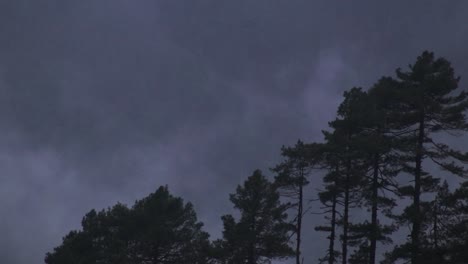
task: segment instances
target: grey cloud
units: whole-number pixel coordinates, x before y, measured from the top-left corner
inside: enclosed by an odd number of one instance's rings
[[[375,3],[371,1],[350,2],[318,1],[105,1],[22,1],[5,1],[0,4],[0,173],[0,205],[7,213],[2,216],[0,246],[8,250],[0,251],[0,261],[7,263],[36,263],[42,260],[44,253],[60,243],[60,239],[69,229],[78,228],[81,217],[89,209],[106,207],[118,201],[130,203],[154,190],[158,185],[168,184],[173,191],[194,203],[208,230],[216,236],[220,234],[220,215],[231,212],[228,194],[257,167],[266,171],[278,161],[280,145],[293,143],[298,139],[321,140],[320,132],[333,117],[343,91],[354,86],[368,86],[382,75],[390,75],[396,67],[408,65],[423,49],[430,49],[454,62],[457,72],[464,77],[468,69],[465,48],[468,44],[467,21],[468,4],[464,1],[426,1]],[[322,245],[317,243],[312,230],[305,246],[307,260],[314,261],[321,253]],[[320,180],[317,176],[312,182],[314,189]],[[320,220],[312,218],[307,221],[313,223]]]

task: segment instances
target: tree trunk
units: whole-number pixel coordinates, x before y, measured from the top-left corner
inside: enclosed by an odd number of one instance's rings
[[[301,239],[302,219],[303,215],[303,186],[304,178],[303,180],[304,175],[301,171],[301,182],[299,188],[299,200],[297,216],[297,227],[296,233],[297,231],[296,238],[296,264],[301,264],[301,259],[300,261],[301,253],[300,251]]]
[[[420,243],[421,221],[420,203],[421,187],[422,164],[423,154],[423,148],[425,127],[424,120],[424,113],[422,113],[420,119],[419,124],[418,139],[416,151],[415,164],[415,172],[413,202],[413,221],[411,237],[412,238],[411,257],[411,264],[423,264],[419,262],[420,248]]]
[[[378,221],[377,217],[378,207],[378,187],[379,165],[379,155],[375,153],[374,160],[374,167],[372,183],[372,197],[371,220],[371,230],[372,228],[370,240],[369,264],[376,264],[376,251],[377,241]]]
[[[437,204],[435,204],[434,207],[433,229],[434,239],[434,247],[437,252],[439,250],[438,235],[438,219]]]
[[[349,225],[348,221],[349,215],[349,207],[350,185],[350,178],[351,162],[349,158],[348,157],[347,163],[345,183],[344,202],[343,226],[342,250],[342,264],[347,264],[347,257],[348,237],[348,231]]]
[[[329,257],[328,262],[329,264],[333,264],[335,263],[334,246],[335,238],[336,218],[336,208],[337,200],[336,193],[333,194],[332,202],[331,228],[330,238],[329,251]]]

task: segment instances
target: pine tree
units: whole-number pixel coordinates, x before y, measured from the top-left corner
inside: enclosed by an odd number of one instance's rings
[[[201,230],[202,223],[198,222],[193,207],[190,203],[184,203],[182,199],[171,195],[166,187],[160,187],[156,192],[141,200],[137,201],[132,208],[118,204],[109,209],[98,212],[92,210],[82,219],[82,231],[73,231],[64,237],[63,243],[52,252],[47,254],[45,260],[47,264],[113,263],[117,264],[138,263],[197,264],[205,264],[210,263],[210,246],[207,233]]]
[[[272,169],[276,174],[274,183],[280,192],[280,195],[291,201],[290,208],[295,211],[292,217],[295,228],[294,232],[296,236],[296,247],[295,252],[296,256],[296,264],[301,264],[301,244],[302,226],[303,218],[307,211],[304,207],[304,188],[309,182],[308,177],[313,169],[319,166],[321,144],[314,143],[312,144],[305,144],[299,140],[294,147],[282,147],[281,154],[285,159],[284,161]]]
[[[468,107],[468,94],[464,91],[457,91],[460,78],[455,77],[451,63],[442,58],[435,59],[434,54],[426,51],[418,57],[415,64],[410,66],[408,72],[397,69],[398,84],[394,89],[394,101],[400,113],[397,117],[397,125],[396,130],[400,137],[402,158],[406,173],[412,176],[411,185],[401,187],[402,194],[412,197],[412,203],[401,217],[412,225],[410,244],[398,248],[395,252],[400,252],[402,258],[410,258],[412,264],[424,264],[421,254],[422,250],[423,222],[423,209],[424,203],[421,199],[421,195],[425,192],[432,192],[437,189],[438,179],[430,175],[423,167],[423,161],[432,161],[442,169],[456,175],[463,176],[467,174],[464,168],[457,161],[467,161],[466,155],[451,148],[446,144],[437,142],[436,134],[444,133],[453,135],[462,131],[466,131],[468,127],[466,120],[465,112]]]
[[[344,93],[344,100],[340,105],[338,111],[338,117],[328,125],[334,130],[331,132],[324,131],[326,146],[326,151],[325,155],[328,156],[327,161],[334,172],[329,176],[333,179],[328,181],[334,185],[333,190],[339,193],[343,196],[341,201],[337,200],[337,204],[341,204],[343,211],[341,219],[336,223],[341,225],[343,232],[341,236],[342,247],[341,254],[342,264],[348,263],[348,255],[350,223],[350,208],[359,204],[358,191],[361,187],[360,184],[365,173],[365,164],[359,143],[359,135],[362,131],[362,127],[360,124],[360,114],[364,106],[354,102],[360,99],[363,93],[360,88],[354,88]]]
[[[335,249],[336,234],[337,230],[338,220],[339,222],[338,202],[342,197],[342,193],[338,191],[338,186],[337,180],[338,172],[331,170],[324,178],[325,190],[318,193],[320,203],[322,204],[322,214],[325,214],[325,218],[329,223],[328,225],[324,225],[316,226],[315,229],[317,231],[330,233],[327,237],[329,241],[326,255],[319,259],[319,263],[323,263],[334,264],[337,260],[341,254],[341,252]]]
[[[388,244],[392,242],[389,236],[396,228],[392,225],[384,225],[379,222],[382,216],[392,216],[392,209],[396,204],[394,199],[390,195],[396,191],[397,184],[395,178],[399,170],[398,156],[394,149],[395,142],[394,137],[391,133],[392,125],[391,120],[393,111],[391,102],[389,102],[386,95],[388,87],[392,87],[396,83],[393,79],[386,77],[380,79],[367,93],[362,91],[354,91],[354,98],[351,102],[354,106],[355,123],[362,128],[356,140],[358,142],[357,146],[360,150],[364,165],[367,171],[361,182],[363,203],[362,206],[366,207],[371,213],[371,220],[350,226],[351,235],[354,241],[352,243],[359,248],[352,257],[355,263],[366,263],[375,264],[376,260],[377,242]]]
[[[254,264],[263,263],[272,259],[285,258],[294,255],[294,251],[289,245],[290,232],[293,231],[293,227],[287,222],[287,205],[281,203],[279,194],[274,185],[265,178],[258,169],[244,182],[243,186],[238,186],[235,193],[230,195],[230,199],[236,209],[240,210],[240,218],[237,222],[232,215],[226,215],[222,217],[224,225],[223,240],[218,242],[221,246],[224,253],[222,263],[236,264],[241,263]]]

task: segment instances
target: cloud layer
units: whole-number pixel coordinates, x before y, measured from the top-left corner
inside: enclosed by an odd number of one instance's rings
[[[317,1],[130,1],[123,0],[81,1],[33,1],[19,0],[0,3],[0,207],[3,211],[0,221],[0,259],[2,263],[37,263],[42,261],[45,253],[60,243],[62,236],[72,228],[78,228],[81,217],[92,208],[103,208],[119,201],[130,203],[156,189],[158,185],[168,184],[173,192],[193,202],[207,229],[216,237],[221,231],[220,215],[232,212],[227,195],[257,167],[266,171],[278,161],[280,146],[294,143],[298,139],[321,140],[320,132],[333,117],[343,91],[354,86],[369,86],[382,75],[391,75],[396,67],[406,67],[423,49],[430,49],[452,61],[461,77],[468,76],[467,48],[468,44],[468,3],[464,1],[393,1],[389,3]],[[315,261],[323,247],[309,237],[304,249],[307,261]],[[321,182],[318,176],[311,184]]]

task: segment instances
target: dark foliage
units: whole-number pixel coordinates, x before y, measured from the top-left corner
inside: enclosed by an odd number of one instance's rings
[[[78,263],[82,264],[101,263],[117,264],[122,263],[208,263],[209,243],[207,233],[202,231],[202,224],[198,222],[193,207],[190,203],[184,204],[181,198],[172,197],[166,187],[160,187],[156,192],[139,201],[131,208],[118,204],[111,208],[97,212],[93,209],[82,219],[82,231],[73,231],[64,237],[62,245],[54,249],[53,253],[48,253],[45,260],[47,264],[63,264]]]
[[[287,222],[287,205],[280,202],[280,196],[274,185],[267,180],[258,169],[244,182],[243,186],[238,186],[236,192],[230,195],[230,199],[236,209],[240,210],[240,218],[237,222],[232,215],[226,215],[222,217],[224,225],[223,239],[217,242],[220,251],[222,252],[220,262],[228,264],[248,263],[246,264],[269,263],[270,259],[284,258],[294,255],[294,251],[289,245],[289,233],[293,230],[293,226]]]

